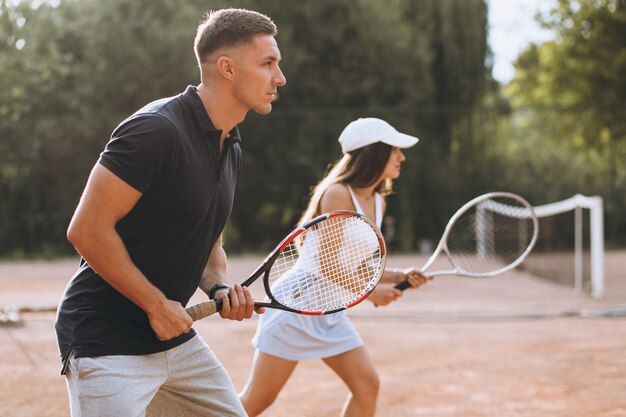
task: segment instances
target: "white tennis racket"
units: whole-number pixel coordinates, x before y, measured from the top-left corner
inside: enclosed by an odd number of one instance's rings
[[[531,205],[523,198],[515,194],[507,192],[493,192],[476,197],[464,205],[451,217],[436,249],[421,270],[429,276],[456,275],[471,277],[485,277],[498,275],[519,265],[531,251],[537,239],[539,227],[537,217]],[[450,264],[450,268],[427,273],[427,271],[443,251]],[[410,286],[407,280],[394,286],[403,291]]]
[[[386,249],[383,237],[376,225],[365,216],[355,212],[341,210],[320,215],[292,231],[268,256],[252,275],[241,284],[248,287],[261,276],[269,302],[255,302],[255,306],[275,308],[306,315],[318,315],[334,313],[355,306],[367,297],[376,286],[384,270],[386,258]],[[221,310],[223,302],[219,299],[205,302],[185,309],[195,321]]]

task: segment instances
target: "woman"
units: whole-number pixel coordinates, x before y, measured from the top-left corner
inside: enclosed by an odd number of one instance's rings
[[[346,312],[323,316],[304,316],[269,308],[260,318],[257,330],[252,342],[256,349],[252,372],[246,385],[240,395],[243,405],[250,417],[256,416],[271,405],[289,378],[299,360],[322,359],[348,386],[350,393],[342,411],[343,417],[356,416],[361,417],[374,416],[379,385],[378,375],[360,337],[350,322]],[[419,139],[399,132],[385,121],[374,118],[362,118],[352,122],[344,129],[339,138],[344,156],[332,168],[327,175],[315,188],[307,208],[300,220],[301,224],[322,213],[337,210],[352,210],[366,215],[380,227],[385,209],[384,197],[392,191],[392,181],[399,177],[401,163],[406,159],[400,148],[412,147]],[[429,278],[413,268],[406,269],[386,268],[380,283],[395,284],[407,280],[414,289],[425,283]],[[379,285],[367,299],[376,305],[384,306],[398,299],[403,293],[390,285]]]

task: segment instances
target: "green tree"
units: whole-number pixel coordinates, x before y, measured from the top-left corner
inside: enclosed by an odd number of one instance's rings
[[[0,190],[6,198],[0,200],[0,213],[7,221],[0,223],[0,255],[34,255],[72,251],[63,235],[92,166],[115,126],[126,116],[153,99],[179,93],[186,85],[198,83],[198,71],[191,48],[195,27],[207,8],[245,7],[269,14],[279,25],[278,41],[284,57],[282,66],[288,80],[270,117],[250,115],[242,126],[245,169],[237,189],[237,202],[226,232],[229,250],[262,250],[273,244],[282,233],[293,226],[305,205],[310,187],[321,178],[327,165],[340,156],[336,140],[342,128],[354,118],[366,116],[383,117],[400,129],[422,137],[420,145],[410,151],[410,159],[389,212],[398,219],[403,239],[394,243],[407,250],[415,246],[416,236],[438,235],[449,209],[480,186],[467,187],[449,178],[464,176],[468,169],[458,148],[472,149],[476,140],[465,132],[481,99],[485,76],[486,32],[486,8],[483,0],[456,1],[452,0],[318,0],[314,2],[295,2],[288,0],[263,0],[167,2],[163,0],[62,0],[56,5],[46,2],[0,0],[0,39],[8,40],[0,45],[0,135]]]
[[[230,225],[249,235],[251,245],[269,241],[278,219],[283,230],[292,227],[305,206],[309,190],[322,176],[327,165],[340,156],[336,140],[342,128],[350,121],[358,117],[371,116],[384,118],[399,129],[415,133],[424,140],[417,147],[409,151],[411,160],[397,186],[399,192],[390,205],[389,214],[398,220],[397,228],[406,231],[393,245],[406,250],[415,248],[417,236],[434,236],[441,231],[450,207],[455,207],[471,189],[451,187],[450,155],[453,142],[466,143],[469,136],[457,133],[459,124],[465,123],[475,105],[479,105],[485,75],[486,35],[486,8],[483,1],[394,0],[387,2],[372,0],[325,0],[301,3],[268,1],[253,1],[254,7],[273,16],[279,27],[278,39],[284,58],[282,66],[288,80],[271,116],[257,122],[250,117],[243,126],[244,133],[251,132],[244,141],[246,172],[264,173],[239,182],[239,195],[251,204],[235,206],[235,217]]]
[[[626,71],[626,0],[560,0],[549,15],[538,17],[543,26],[555,33],[555,40],[531,46],[517,59],[515,77],[507,89],[525,132],[538,131],[544,140],[540,147],[553,146],[569,155],[576,155],[572,160],[580,159],[581,154],[587,157],[587,169],[572,171],[574,175],[581,177],[577,185],[583,190],[604,196],[607,216],[607,236],[615,240],[626,233],[626,223],[623,219],[623,210],[626,205],[626,167],[623,163],[626,157],[626,79],[623,75]],[[596,181],[587,182],[590,168],[595,173]],[[573,169],[564,161],[564,171]],[[562,176],[554,180],[564,180]]]
[[[71,250],[64,237],[66,228],[90,169],[115,125],[125,116],[150,100],[179,92],[185,84],[197,81],[197,69],[191,50],[194,27],[204,9],[187,3],[179,5],[166,2],[112,0],[105,2],[90,0],[65,0],[54,6],[47,2],[23,1],[17,3],[0,0],[0,39],[8,39],[0,48],[1,87],[0,102],[0,187],[7,198],[0,204],[0,211],[7,220],[0,227],[0,253],[31,255]]]

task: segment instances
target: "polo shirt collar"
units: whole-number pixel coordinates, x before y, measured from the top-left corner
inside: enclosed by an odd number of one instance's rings
[[[183,94],[184,100],[190,105],[195,119],[202,132],[211,134],[211,137],[217,133],[221,134],[221,130],[216,129],[207,112],[198,94],[195,86],[189,85]],[[235,126],[229,133],[228,137],[233,143],[237,143],[241,140],[237,126]]]

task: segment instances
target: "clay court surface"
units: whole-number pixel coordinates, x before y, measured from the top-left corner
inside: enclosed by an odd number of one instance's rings
[[[425,416],[434,417],[626,417],[626,252],[609,252],[606,256],[606,295],[601,300],[575,293],[571,287],[547,282],[522,271],[511,272],[502,277],[477,280],[462,278],[439,278],[421,289],[407,292],[402,300],[386,308],[375,308],[367,301],[351,310],[351,315],[377,365],[382,381],[377,417]],[[70,416],[64,379],[59,374],[59,362],[53,330],[53,312],[21,313],[22,324],[0,326],[0,417]],[[342,383],[318,361],[300,364],[277,401],[264,417],[314,417],[337,416],[347,392]],[[0,306],[49,308],[56,305],[78,260],[30,263],[0,263]],[[249,342],[255,329],[256,319],[239,323],[209,317],[194,326],[219,356],[239,390],[247,377],[253,351]],[[258,265],[260,257],[230,258],[231,277],[246,276]],[[393,266],[408,266],[416,260],[408,257],[394,257],[387,262]],[[197,293],[192,302],[201,301],[201,295]]]

